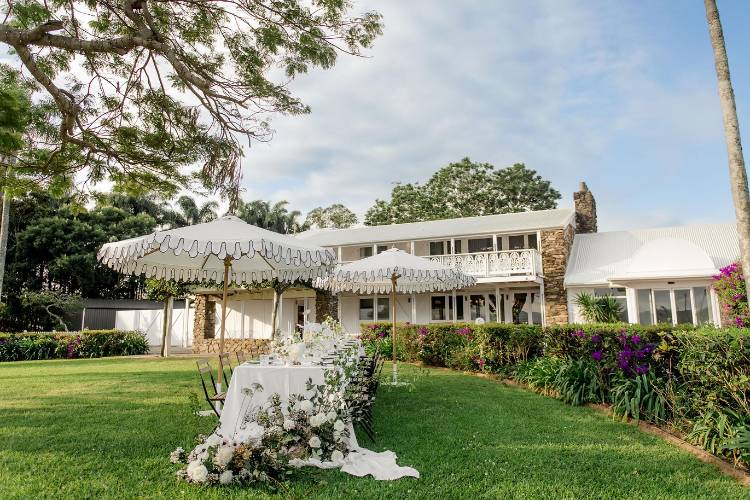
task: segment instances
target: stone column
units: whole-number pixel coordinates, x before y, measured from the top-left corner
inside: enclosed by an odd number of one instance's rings
[[[597,232],[597,223],[596,202],[594,196],[589,190],[585,182],[581,182],[579,186],[579,191],[573,194],[574,204],[576,215],[576,233],[593,233]]]
[[[315,301],[316,303],[316,310],[315,321],[319,323],[325,320],[329,316],[337,321],[339,320],[338,313],[338,297],[329,291],[315,289],[316,295]]]
[[[196,295],[194,303],[195,308],[194,317],[193,340],[194,351],[198,345],[208,339],[212,339],[215,337],[216,319],[216,303],[207,295]]]
[[[569,319],[567,304],[567,295],[564,285],[565,273],[573,240],[574,230],[573,226],[569,225],[565,229],[545,230],[541,231],[541,254],[544,276],[545,317],[547,325],[568,323]]]

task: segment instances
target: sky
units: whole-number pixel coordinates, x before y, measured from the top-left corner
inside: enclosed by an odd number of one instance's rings
[[[244,158],[244,198],[287,199],[291,208],[306,211],[316,206],[342,202],[361,217],[377,198],[387,198],[394,183],[424,181],[440,167],[465,157],[503,167],[522,162],[534,169],[563,194],[560,207],[570,207],[579,182],[584,179],[597,199],[600,231],[734,220],[728,176],[727,161],[713,59],[703,5],[699,0],[583,1],[561,0],[520,1],[379,0],[355,2],[355,10],[378,10],[383,16],[385,31],[363,58],[343,56],[332,70],[315,70],[293,82],[291,89],[313,108],[310,116],[273,118],[274,138],[271,142],[252,145]],[[745,0],[719,0],[743,139],[750,142],[750,11]]]
[[[310,115],[271,118],[275,136],[269,143],[254,143],[243,158],[243,199],[287,200],[290,208],[306,212],[315,207],[342,203],[354,210],[360,219],[377,198],[387,199],[395,182],[424,182],[439,168],[465,157],[501,168],[521,161],[544,177],[563,195],[559,207],[570,207],[579,182],[586,181],[597,200],[600,231],[726,221],[734,219],[717,85],[703,2],[697,0],[354,0],[354,11],[377,10],[383,15],[384,33],[362,57],[342,55],[331,70],[314,69],[291,83],[291,90],[313,108]],[[750,144],[750,18],[748,0],[718,0],[729,58],[744,144]]]

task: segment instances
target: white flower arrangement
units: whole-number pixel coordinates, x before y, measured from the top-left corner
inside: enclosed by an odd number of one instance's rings
[[[243,442],[235,442],[216,433],[206,436],[200,436],[198,445],[186,457],[184,449],[178,448],[170,456],[170,461],[186,463],[187,467],[177,472],[179,476],[190,482],[223,485],[235,483],[243,484],[272,483],[285,480],[289,471],[294,467],[331,462],[339,465],[344,459],[348,451],[349,431],[346,424],[349,417],[343,390],[336,384],[315,385],[308,379],[305,395],[292,395],[285,406],[276,393],[248,420],[244,430],[247,439]],[[338,375],[327,379],[338,379]]]

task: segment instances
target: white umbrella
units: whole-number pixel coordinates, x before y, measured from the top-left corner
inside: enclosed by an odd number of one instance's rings
[[[222,308],[222,321],[219,351],[224,352],[227,289],[229,283],[256,283],[275,279],[289,283],[299,280],[310,280],[326,275],[337,261],[333,250],[303,244],[299,239],[253,226],[232,215],[227,215],[210,222],[156,232],[140,237],[104,244],[96,256],[102,264],[120,273],[186,282],[210,282],[223,283]],[[219,368],[223,369],[220,357]]]
[[[396,331],[396,292],[417,293],[435,291],[453,290],[474,285],[476,280],[457,269],[413,255],[393,247],[379,254],[339,266],[333,274],[317,280],[316,286],[336,292],[347,291],[363,294],[390,292],[392,311],[393,373],[393,383],[397,384]]]

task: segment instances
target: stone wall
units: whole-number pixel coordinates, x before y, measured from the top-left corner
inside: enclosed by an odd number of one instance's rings
[[[260,355],[270,352],[270,345],[271,341],[266,339],[225,339],[224,348],[224,352],[234,352],[243,351],[248,358],[256,358]],[[219,354],[219,338],[204,340],[200,342],[194,342],[193,347],[193,352],[197,354]]]
[[[220,341],[216,336],[217,308],[220,316],[220,304],[215,297],[208,295],[195,295],[195,314],[193,334],[193,353],[200,354],[218,354]],[[236,352],[241,351],[245,352],[248,358],[256,357],[270,350],[270,340],[260,339],[225,339],[224,346],[224,352]]]
[[[573,193],[574,204],[576,215],[576,233],[593,233],[597,232],[597,223],[596,202],[594,196],[589,190],[585,182],[581,182],[579,188],[578,192]]]
[[[541,253],[544,276],[545,317],[547,325],[568,323],[569,318],[567,304],[567,293],[564,286],[565,273],[575,232],[573,226],[569,225],[565,229],[545,230],[541,231]]]
[[[316,296],[315,300],[316,308],[315,322],[320,322],[324,321],[329,316],[335,320],[339,320],[338,315],[338,297],[329,291],[315,289]]]
[[[216,303],[212,296],[204,295],[196,295],[194,302],[195,309],[194,314],[193,341],[194,344],[201,342],[205,339],[210,339],[215,337],[216,325]]]

